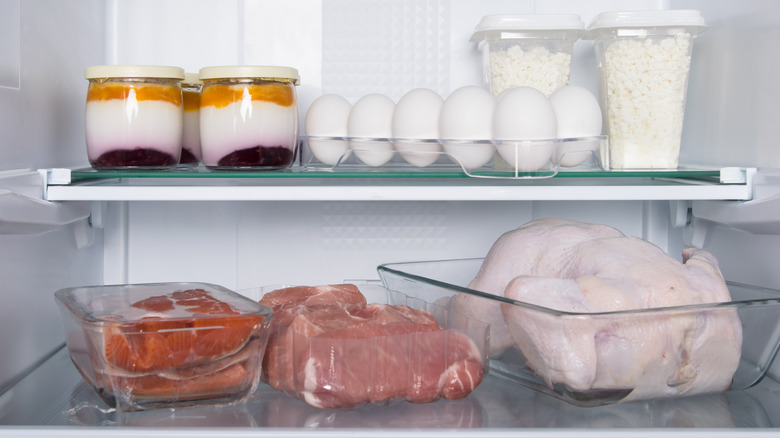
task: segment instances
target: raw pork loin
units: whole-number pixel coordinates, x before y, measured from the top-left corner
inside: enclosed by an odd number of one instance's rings
[[[488,300],[467,303],[490,322],[494,335],[497,327],[505,326],[514,344],[522,351],[530,366],[551,387],[560,384],[574,391],[616,389],[633,390],[625,400],[722,391],[728,389],[740,359],[742,336],[741,325],[735,309],[722,308],[699,311],[595,315],[591,317],[554,315],[518,306],[490,304]],[[560,219],[541,219],[527,224],[500,237],[492,247],[470,287],[535,305],[571,313],[594,313],[731,301],[730,295],[714,256],[703,250],[685,249],[681,264],[647,241],[627,236],[612,228]],[[496,353],[509,345],[497,345]]]
[[[405,306],[374,304],[368,305],[356,285],[340,285],[291,287],[267,293],[260,301],[274,310],[269,341],[263,363],[263,379],[273,387],[299,397],[312,406],[323,408],[352,408],[371,403],[402,399],[412,402],[431,402],[440,398],[457,399],[467,396],[482,380],[483,362],[478,348],[467,336],[441,328],[430,313]]]

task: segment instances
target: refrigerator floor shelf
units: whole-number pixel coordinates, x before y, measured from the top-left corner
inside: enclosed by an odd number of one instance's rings
[[[281,427],[285,436],[305,435],[316,430],[342,436],[352,430],[371,429],[367,436],[396,436],[403,429],[410,436],[443,436],[443,431],[457,429],[458,435],[477,436],[489,429],[492,436],[544,429],[556,429],[556,436],[588,436],[583,428],[614,428],[623,436],[640,436],[645,429],[684,429],[683,436],[717,436],[721,433],[745,436],[767,432],[767,428],[780,427],[780,405],[774,403],[780,384],[768,378],[749,390],[679,399],[628,403],[604,407],[580,408],[548,397],[491,375],[467,398],[454,401],[442,400],[428,404],[399,403],[391,406],[368,406],[358,410],[337,411],[319,410],[262,384],[257,395],[245,403],[226,406],[208,406],[123,413],[112,411],[83,380],[71,363],[66,349],[62,348],[20,381],[0,395],[0,434],[19,432],[26,435],[43,434],[47,436],[86,436],[93,432],[107,433],[107,428],[123,428],[123,436],[149,434],[149,428],[156,429],[155,435],[176,434],[176,428],[207,428],[206,432],[236,436],[278,434]]]

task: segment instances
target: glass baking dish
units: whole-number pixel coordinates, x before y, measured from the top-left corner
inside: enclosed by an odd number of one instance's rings
[[[466,287],[475,277],[484,259],[464,259],[383,264],[377,268],[384,285],[389,289],[445,306],[453,306],[456,300],[465,298],[499,308],[522,316],[525,333],[539,328],[535,341],[544,340],[537,348],[551,348],[559,353],[577,355],[579,351],[591,349],[591,357],[600,369],[617,368],[621,360],[635,361],[636,382],[677,360],[686,363],[687,357],[670,358],[665,354],[653,354],[652,342],[666,336],[670,338],[677,336],[671,327],[667,332],[656,330],[660,326],[690,328],[692,324],[715,324],[727,322],[741,328],[741,345],[735,342],[729,355],[734,357],[736,370],[723,387],[707,383],[707,378],[720,370],[723,360],[716,354],[694,367],[681,366],[678,374],[653,386],[637,383],[636,387],[616,380],[615,384],[583,389],[556,382],[550,369],[559,365],[547,364],[548,368],[539,366],[540,361],[527,358],[516,342],[503,352],[491,352],[490,373],[515,381],[540,392],[578,406],[599,406],[628,401],[670,398],[743,389],[756,385],[766,374],[777,352],[780,338],[780,291],[728,282],[732,302],[599,313],[569,313],[533,305],[470,289]],[[601,340],[610,336],[619,343],[610,350],[596,348]],[[491,339],[497,339],[508,328],[491,323]],[[524,342],[526,351],[531,355],[539,353]],[[572,366],[563,373],[578,373],[578,367]],[[689,343],[697,340],[684,337],[688,332],[679,335]],[[619,345],[631,341],[648,345]],[[530,363],[537,363],[535,370]],[[585,363],[578,366],[593,366]]]
[[[205,283],[151,283],[77,287],[58,290],[55,297],[61,311],[66,337],[66,342],[72,362],[84,378],[106,402],[120,411],[129,411],[186,406],[198,404],[226,404],[242,401],[256,389],[259,381],[259,365],[262,360],[268,337],[268,329],[272,315],[271,309],[223,287]]]

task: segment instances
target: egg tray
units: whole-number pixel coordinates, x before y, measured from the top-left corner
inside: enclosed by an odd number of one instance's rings
[[[301,136],[299,166],[305,171],[358,172],[368,171],[425,173],[448,172],[462,172],[469,177],[482,178],[515,179],[552,178],[561,170],[607,170],[608,156],[608,138],[603,136],[541,140],[466,140],[335,137]]]

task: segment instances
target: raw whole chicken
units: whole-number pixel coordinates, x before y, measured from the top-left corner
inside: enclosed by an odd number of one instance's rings
[[[485,299],[459,298],[470,302],[454,302],[463,312],[465,303],[491,325],[492,342],[505,326],[508,339],[491,351],[495,354],[513,344],[524,354],[530,368],[550,386],[562,385],[575,392],[622,389],[630,392],[626,400],[723,391],[729,387],[740,358],[742,337],[741,324],[735,310],[730,308],[637,313],[619,311],[731,301],[730,295],[715,258],[708,252],[696,249],[683,250],[683,264],[669,256],[653,244],[606,226],[588,224],[561,219],[541,219],[527,224],[500,237],[492,247],[470,287],[518,301],[578,315],[555,314],[527,307],[505,304],[498,306]]]

